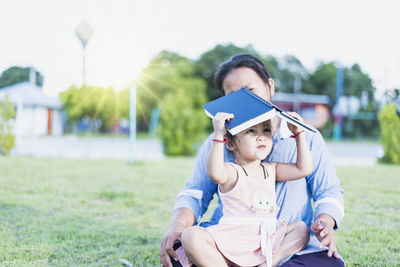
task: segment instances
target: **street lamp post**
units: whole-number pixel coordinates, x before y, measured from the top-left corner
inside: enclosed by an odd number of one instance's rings
[[[129,112],[130,116],[129,123],[129,163],[134,163],[135,154],[134,152],[135,148],[136,134],[136,81],[133,81],[130,87],[130,108]]]
[[[83,85],[86,84],[86,59],[85,52],[86,46],[93,34],[93,30],[92,27],[86,22],[84,21],[77,25],[75,32],[79,40],[81,41],[83,49],[83,54],[82,79]]]
[[[343,94],[343,68],[339,66],[336,69],[336,102],[338,105],[340,99]],[[334,121],[333,136],[334,140],[341,140],[342,138],[342,125],[343,115],[341,114],[335,115],[334,113]]]
[[[300,113],[300,98],[302,82],[301,79],[299,72],[295,72],[294,87],[294,100],[293,110],[298,113]]]
[[[294,111],[300,113],[301,111],[301,98],[300,100],[301,95],[302,79],[306,78],[307,77],[307,73],[301,63],[297,59],[293,57],[288,57],[286,58],[287,64],[287,69],[294,74],[293,93],[294,97],[293,108]]]

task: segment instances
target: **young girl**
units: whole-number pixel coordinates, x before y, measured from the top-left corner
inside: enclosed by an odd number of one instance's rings
[[[309,234],[306,225],[301,221],[288,225],[284,221],[277,229],[277,221],[276,217],[278,208],[275,202],[275,181],[286,181],[299,179],[308,175],[312,172],[312,157],[305,136],[299,128],[292,125],[288,126],[296,140],[297,150],[297,164],[285,163],[262,163],[272,148],[271,120],[264,122],[249,128],[232,137],[228,132],[228,138],[223,138],[226,134],[225,121],[233,118],[233,114],[218,113],[213,120],[214,131],[213,142],[207,161],[207,174],[217,185],[223,207],[223,215],[218,224],[198,231],[215,242],[215,251],[210,251],[210,261],[215,266],[224,266],[228,264],[236,266],[272,266],[272,255],[274,255],[274,266],[290,255],[303,249],[309,241]],[[236,155],[234,163],[224,163],[224,145]],[[292,242],[287,242],[288,246],[284,247],[279,245],[288,231],[295,232]],[[194,245],[191,238],[185,238],[185,232],[190,231],[190,227],[183,233],[182,240],[183,248]],[[295,112],[290,114],[296,118],[301,119]],[[193,262],[198,266],[202,263]],[[191,259],[197,256],[189,255]]]

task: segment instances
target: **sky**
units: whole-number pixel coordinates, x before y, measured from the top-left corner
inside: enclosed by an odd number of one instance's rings
[[[93,35],[86,48],[86,84],[98,86],[112,86],[120,90],[129,85],[135,78],[138,72],[154,55],[163,50],[173,51],[192,59],[197,59],[204,52],[211,49],[216,45],[232,43],[238,46],[252,45],[260,54],[280,57],[290,54],[296,56],[309,71],[313,71],[319,62],[335,61],[340,65],[349,67],[356,62],[371,77],[379,93],[387,89],[400,88],[400,24],[398,18],[399,4],[394,0],[369,1],[349,0],[324,1],[318,0],[283,0],[279,1],[259,0],[238,1],[234,0],[206,0],[200,1],[180,0],[20,0],[0,0],[0,73],[13,65],[24,66],[33,66],[45,76],[43,90],[46,94],[54,96],[74,85],[80,86],[82,82],[82,46],[75,33],[76,26],[84,20],[93,28]]]

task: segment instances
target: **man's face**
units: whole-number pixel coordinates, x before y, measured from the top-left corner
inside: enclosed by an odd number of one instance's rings
[[[267,84],[262,80],[255,71],[251,69],[246,67],[236,69],[232,70],[225,78],[223,82],[223,87],[225,95],[233,92],[238,90],[243,87],[247,88],[256,94],[268,101],[271,101],[271,97],[274,93],[274,84],[272,78]]]

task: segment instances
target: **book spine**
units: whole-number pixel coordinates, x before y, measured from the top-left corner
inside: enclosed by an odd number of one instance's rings
[[[246,88],[244,91],[246,91],[246,92],[265,104],[272,108],[276,110],[279,117],[284,119],[290,123],[291,123],[302,128],[314,133],[316,133],[316,131],[305,124],[301,122],[294,118],[278,107],[269,102],[252,92]]]
[[[259,96],[247,89],[245,91],[259,100],[270,107],[275,109],[279,112],[284,112],[283,110],[275,105]]]
[[[272,108],[276,108],[275,106],[261,97],[250,91],[250,90],[246,88],[244,91],[246,92],[257,99],[262,102],[268,106]]]
[[[303,123],[292,117],[284,112],[278,112],[278,116],[282,119],[286,120],[288,122],[304,129],[310,132],[316,133],[316,131],[304,123]]]

